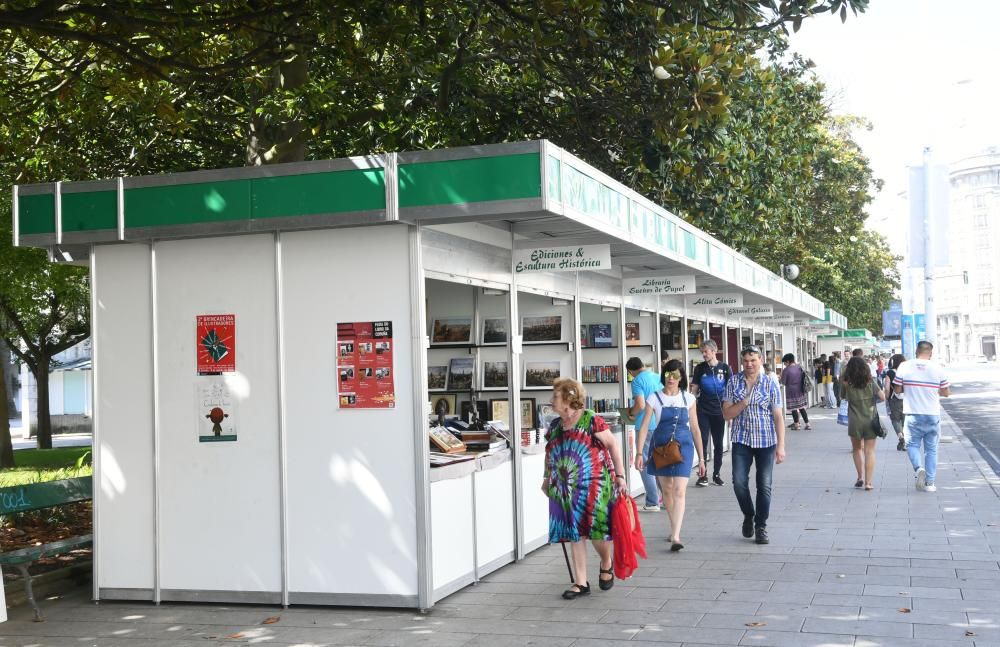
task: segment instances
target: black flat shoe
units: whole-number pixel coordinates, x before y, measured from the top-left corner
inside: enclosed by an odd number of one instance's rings
[[[753,526],[754,519],[754,515],[748,515],[744,517],[742,528],[742,535],[746,538],[750,538],[754,536],[754,524]]]
[[[608,569],[599,569],[599,588],[604,591],[611,589],[614,585],[615,578],[613,571],[613,561],[612,564]],[[611,579],[607,580],[600,578],[600,575],[606,575],[604,574],[611,575]]]
[[[677,552],[683,549],[684,547],[683,543],[677,542],[672,542],[670,548],[671,552]]]
[[[769,538],[765,529],[766,528],[757,528],[755,531],[755,543],[762,545],[769,543]]]
[[[856,481],[854,485],[855,488],[861,488],[865,485],[864,484],[863,480],[860,480],[860,479]]]
[[[585,596],[591,594],[589,582],[582,586],[574,583],[571,588],[564,591],[562,595],[563,598],[569,600],[575,599],[578,597]]]

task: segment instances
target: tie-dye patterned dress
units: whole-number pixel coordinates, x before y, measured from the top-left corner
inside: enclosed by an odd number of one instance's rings
[[[594,437],[594,433],[609,429],[605,421],[591,410],[584,410],[575,428],[563,430],[561,419],[556,418],[546,435],[546,460],[545,475],[549,484],[549,542],[554,543],[565,541],[575,542],[582,539],[610,540],[610,505],[614,496],[614,470],[610,452]]]

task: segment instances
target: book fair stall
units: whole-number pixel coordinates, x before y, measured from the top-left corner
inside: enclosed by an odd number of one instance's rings
[[[540,490],[553,380],[573,376],[587,388],[587,405],[606,418],[632,464],[635,432],[621,413],[632,401],[625,363],[633,355],[658,374],[664,352],[692,367],[701,360],[700,343],[711,338],[736,371],[741,346],[763,341],[776,358],[783,348],[814,348],[824,304],[546,140],[160,176],[16,186],[13,195],[15,244],[47,248],[54,262],[85,263],[91,273],[94,364],[94,598],[429,608],[437,601],[548,542],[548,501]],[[635,495],[643,488],[633,468],[626,477]]]

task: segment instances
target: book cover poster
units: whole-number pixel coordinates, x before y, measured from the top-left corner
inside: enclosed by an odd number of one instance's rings
[[[201,375],[217,375],[223,373],[236,371],[236,347],[235,314],[222,314],[220,315],[197,315],[196,323],[197,373]]]
[[[639,322],[625,322],[626,344],[628,346],[641,345],[641,341],[640,326]]]
[[[214,377],[198,381],[195,387],[197,433],[199,442],[235,442],[237,438],[237,403],[222,377]]]
[[[391,321],[376,321],[372,322],[342,322],[337,324],[336,352],[336,379],[338,387],[338,401],[341,409],[375,409],[394,408],[395,402],[393,356],[394,344]]]

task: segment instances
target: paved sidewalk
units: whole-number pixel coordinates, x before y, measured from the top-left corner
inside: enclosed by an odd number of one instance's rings
[[[910,465],[891,437],[879,443],[875,491],[854,490],[855,477],[845,428],[834,425],[832,413],[813,409],[814,431],[788,432],[788,462],[775,468],[775,491],[769,527],[772,544],[760,547],[740,536],[741,517],[730,484],[728,463],[724,470],[725,487],[689,488],[683,552],[668,552],[665,514],[642,514],[651,553],[634,578],[580,600],[566,601],[559,596],[568,581],[560,548],[549,546],[442,601],[428,615],[398,610],[299,608],[287,610],[264,607],[130,603],[89,604],[86,592],[44,605],[49,621],[35,625],[24,608],[13,611],[12,621],[0,626],[0,645],[185,645],[257,643],[275,645],[530,645],[600,647],[633,641],[646,645],[870,647],[888,645],[940,647],[1000,645],[1000,505],[995,478],[966,440],[946,425],[945,434],[957,437],[941,446],[937,493],[915,492]],[[592,552],[590,582],[597,581],[597,560]],[[281,617],[275,624],[260,624],[271,615]]]

